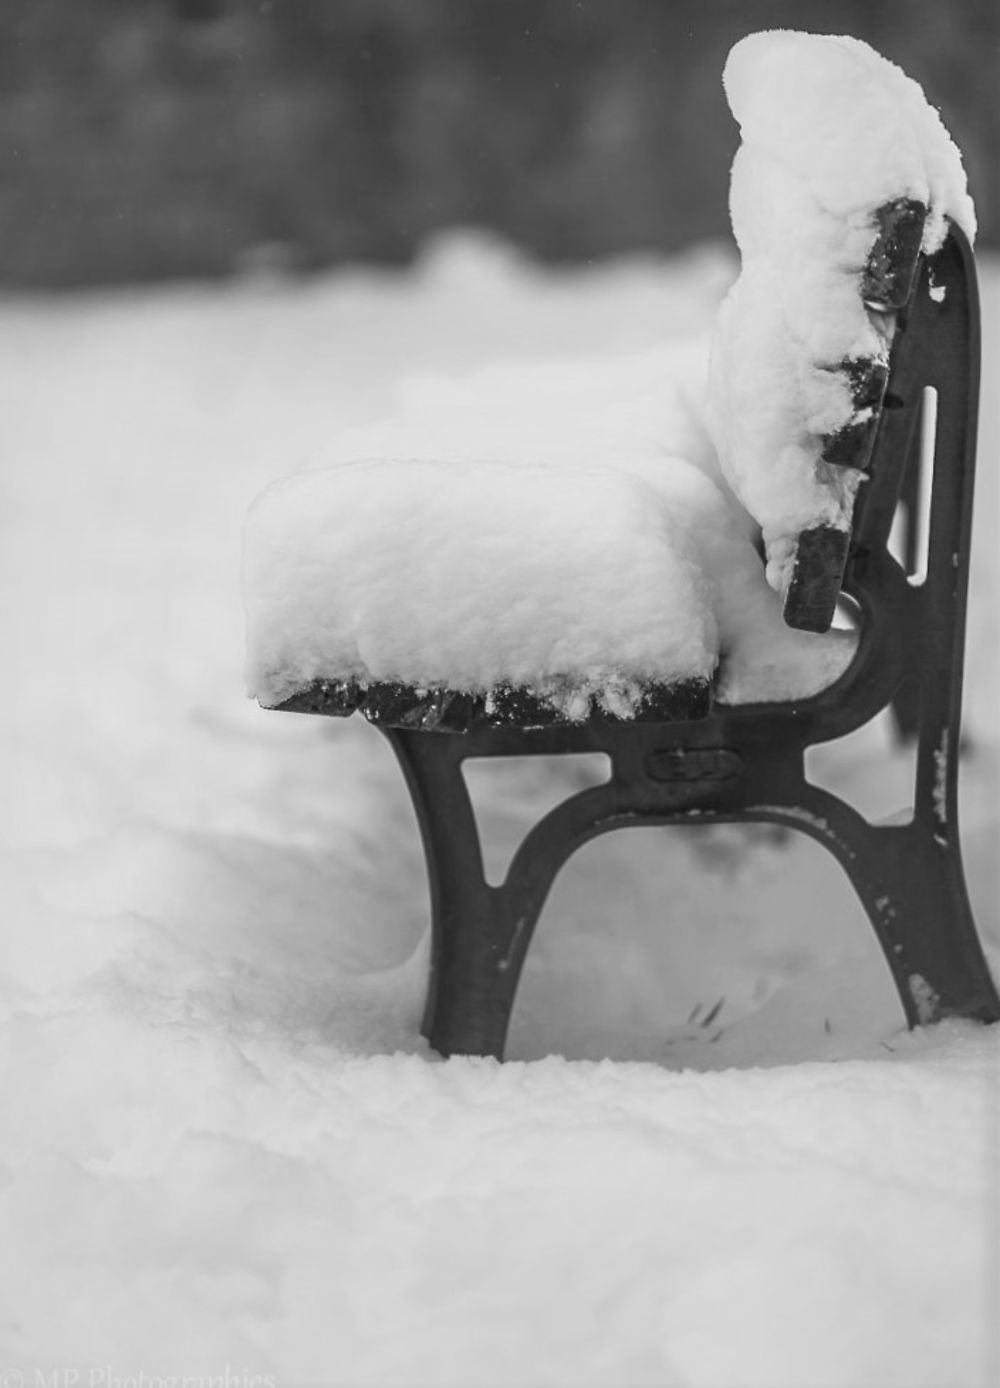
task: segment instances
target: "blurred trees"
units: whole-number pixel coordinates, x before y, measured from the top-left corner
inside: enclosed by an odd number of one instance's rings
[[[721,92],[721,68],[732,41],[755,28],[795,27],[863,36],[922,82],[964,151],[986,242],[1000,243],[999,122],[995,93],[1000,56],[1000,6],[989,0],[696,0],[86,0],[0,0],[0,282],[51,286],[227,272],[267,254],[304,269],[350,260],[406,261],[430,232],[453,223],[493,226],[546,258],[580,258],[639,248],[670,250],[695,239],[726,234],[727,171],[738,137]]]

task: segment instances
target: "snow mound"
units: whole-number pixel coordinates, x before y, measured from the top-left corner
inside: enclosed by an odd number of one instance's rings
[[[723,82],[733,114],[740,123],[743,142],[738,161],[763,167],[766,161],[781,165],[827,213],[846,220],[896,198],[909,197],[930,209],[922,249],[933,254],[944,242],[947,217],[957,221],[972,241],[976,230],[975,213],[959,151],[918,83],[858,38],[773,30],[749,35],[733,46],[724,69]],[[756,198],[751,212],[761,215],[756,225],[771,238],[780,233],[781,210],[764,198]]]
[[[526,688],[569,718],[586,717],[592,701],[621,717],[634,715],[645,685],[715,677],[717,698],[729,704],[807,697],[842,674],[856,647],[853,633],[838,630],[821,637],[787,628],[764,575],[744,514],[712,476],[715,457],[691,412],[695,358],[687,353],[638,355],[613,363],[551,364],[411,383],[399,413],[383,423],[349,431],[325,450],[326,465],[276,482],[252,506],[245,529],[243,583],[247,630],[246,689],[265,706],[274,706],[315,680],[400,683],[478,693],[503,685]],[[667,359],[680,368],[682,388],[650,373]],[[687,446],[694,462],[664,453],[661,441]],[[400,458],[408,444],[417,456]]]
[[[865,310],[860,279],[877,234],[877,209],[907,199],[928,209],[921,249],[931,254],[942,245],[949,217],[973,239],[976,219],[959,152],[917,83],[865,44],[853,38],[780,31],[750,35],[732,49],[722,79],[743,139],[733,164],[730,205],[733,228],[742,256],[742,272],[718,314],[711,363],[708,421],[725,477],[763,529],[770,583],[781,593],[787,588],[798,532],[821,524],[848,530],[861,472],[822,462],[823,439],[861,419],[844,366],[857,361],[886,364],[892,320]]]
[[[315,679],[330,677],[486,692],[500,684],[528,688],[586,711],[590,692],[621,713],[632,711],[645,683],[655,679],[709,679],[717,663],[717,633],[691,543],[671,517],[659,492],[635,477],[600,468],[565,471],[501,462],[453,466],[436,460],[378,460],[356,462],[292,477],[268,490],[252,509],[246,531],[245,591],[249,625],[248,688],[264,703],[274,704]],[[670,465],[679,473],[691,470],[680,461]]]

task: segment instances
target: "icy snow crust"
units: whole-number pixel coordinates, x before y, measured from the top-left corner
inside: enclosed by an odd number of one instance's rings
[[[635,433],[661,437],[661,337],[706,332],[733,267],[716,254],[547,274],[467,239],[405,275],[353,271],[306,284],[241,285],[5,303],[0,319],[6,494],[0,513],[0,620],[9,673],[0,690],[0,900],[0,1366],[45,1383],[113,1388],[106,1375],[251,1384],[254,1375],[327,1388],[654,1388],[935,1388],[995,1383],[996,1038],[964,1026],[908,1036],[872,932],[834,864],[804,837],[751,828],[623,831],[590,844],[561,874],[530,953],[511,1030],[512,1064],[434,1059],[418,1036],[426,973],[427,887],[412,812],[389,750],[365,722],[266,714],[241,696],[240,520],[277,468],[323,461],[334,420],[360,437],[404,395],[433,418],[463,371],[501,408],[513,376],[527,415],[631,387]],[[977,500],[962,788],[963,849],[977,915],[996,960],[998,805],[996,468],[985,467]],[[509,856],[541,809],[579,788],[577,762],[492,765],[479,804],[486,852]],[[815,774],[877,819],[908,803],[909,758],[878,725],[859,742],[818,748]],[[987,257],[983,270],[985,380],[1000,371],[1000,267]],[[1000,391],[984,392],[983,457],[1000,452]],[[686,454],[698,432],[679,410],[669,450]]]
[[[742,272],[718,314],[712,355],[709,422],[725,477],[763,529],[770,583],[782,593],[787,586],[798,532],[821,524],[848,529],[861,474],[820,461],[822,436],[838,432],[856,416],[841,364],[852,359],[886,360],[891,324],[865,311],[859,281],[876,234],[875,211],[898,198],[914,199],[929,208],[922,248],[929,253],[941,247],[949,216],[974,239],[975,217],[959,152],[917,82],[855,38],[778,31],[751,35],[733,47],[724,71],[724,86],[743,138],[733,165],[730,204],[733,228],[742,256]]]

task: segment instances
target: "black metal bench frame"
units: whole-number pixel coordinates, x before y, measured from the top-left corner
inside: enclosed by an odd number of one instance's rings
[[[910,1027],[952,1016],[991,1022],[1000,1019],[1000,1001],[979,943],[966,890],[959,843],[957,782],[966,599],[971,529],[979,372],[978,306],[974,265],[966,238],[953,227],[942,249],[930,259],[917,254],[923,219],[901,204],[877,246],[894,288],[874,294],[878,310],[897,314],[889,368],[877,383],[863,447],[870,457],[850,533],[804,535],[785,613],[792,625],[823,630],[841,593],[857,604],[860,637],[853,663],[835,683],[808,699],[726,707],[692,687],[651,701],[642,719],[622,723],[597,714],[582,724],[546,724],[542,712],[512,695],[502,713],[448,691],[362,690],[322,680],[284,703],[284,709],[342,715],[358,707],[385,733],[399,761],[415,806],[427,862],[432,908],[432,948],[424,1033],[437,1052],[502,1056],[519,977],[538,917],[557,873],[575,850],[596,836],[622,827],[768,821],[807,833],[842,864],[877,934]],[[573,795],[527,833],[500,886],[485,881],[480,840],[462,766],[467,759],[579,753],[604,752],[612,765],[608,781]],[[847,735],[891,705],[902,731],[916,740],[915,806],[909,823],[871,824],[847,802],[805,778],[805,749]],[[907,558],[915,552],[921,411],[927,386],[938,393],[926,579],[918,587],[888,550],[889,534],[899,499],[908,500]]]

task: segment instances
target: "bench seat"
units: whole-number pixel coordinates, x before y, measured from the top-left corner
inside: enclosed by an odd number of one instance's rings
[[[286,479],[259,498],[248,519],[245,567],[249,690],[267,707],[364,715],[375,723],[456,731],[475,726],[547,726],[587,722],[672,721],[705,717],[717,697],[731,703],[806,697],[834,681],[848,665],[856,640],[848,629],[812,635],[788,628],[737,505],[702,471],[676,458],[651,460],[619,450],[619,466],[575,470],[541,465],[382,459],[339,465]]]

